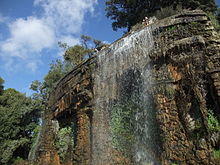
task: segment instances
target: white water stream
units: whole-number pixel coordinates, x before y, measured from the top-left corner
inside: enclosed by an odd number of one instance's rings
[[[152,147],[151,142],[150,131],[152,126],[151,119],[152,117],[150,112],[152,108],[150,97],[147,93],[151,87],[151,75],[148,64],[150,60],[149,55],[154,48],[153,31],[156,29],[152,26],[148,26],[148,27],[121,39],[112,44],[110,47],[105,49],[98,54],[98,68],[95,74],[95,83],[94,87],[95,97],[95,109],[93,117],[93,143],[92,164],[97,165],[110,164],[114,164],[114,157],[113,150],[118,148],[112,145],[112,138],[110,125],[111,115],[111,109],[115,102],[119,102],[123,104],[123,100],[119,100],[122,94],[120,88],[123,88],[123,84],[119,80],[123,79],[123,74],[125,77],[123,81],[133,81],[133,84],[140,85],[140,87],[134,87],[134,89],[138,89],[138,97],[141,110],[137,110],[135,113],[135,117],[132,122],[134,125],[134,132],[135,142],[131,145],[133,155],[131,159],[136,164],[142,165],[153,164],[155,163],[151,149]],[[133,77],[128,73],[130,69],[134,74],[141,74],[138,78]]]

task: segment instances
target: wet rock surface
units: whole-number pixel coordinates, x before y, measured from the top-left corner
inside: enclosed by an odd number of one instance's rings
[[[37,152],[41,164],[60,164],[59,157],[56,150],[53,145],[56,136],[56,132],[53,127],[52,120],[58,120],[59,124],[75,122],[75,141],[74,145],[65,161],[67,165],[74,164],[87,165],[91,164],[95,165],[110,164],[143,164],[144,161],[137,163],[138,151],[134,157],[127,156],[123,151],[112,145],[109,130],[111,130],[110,121],[112,116],[110,105],[118,105],[125,98],[122,98],[123,88],[120,84],[124,83],[124,88],[133,89],[129,92],[125,93],[126,97],[130,98],[132,91],[141,91],[141,95],[146,92],[151,101],[153,106],[147,106],[148,111],[142,114],[147,116],[144,120],[153,120],[158,139],[151,141],[153,145],[145,144],[145,141],[156,137],[145,138],[145,140],[138,138],[138,144],[142,150],[150,153],[151,163],[167,165],[174,163],[182,165],[197,164],[218,164],[213,160],[212,150],[219,146],[219,132],[210,131],[208,127],[208,109],[213,109],[217,115],[219,115],[220,93],[220,36],[214,29],[205,13],[199,10],[195,11],[186,11],[174,16],[156,22],[137,32],[132,32],[98,53],[97,56],[90,59],[75,68],[61,80],[51,94],[44,120],[45,125],[43,129],[41,144]],[[140,71],[141,79],[140,83],[141,87],[137,89],[131,86],[136,83],[126,83],[133,78],[123,80],[125,73],[133,73],[128,71],[135,68]],[[154,116],[148,117],[148,112],[154,113]],[[139,120],[144,119],[136,115]],[[142,143],[146,148],[141,148]],[[136,122],[142,126],[144,124]],[[104,136],[99,137],[100,133]],[[138,74],[135,70],[134,74]]]

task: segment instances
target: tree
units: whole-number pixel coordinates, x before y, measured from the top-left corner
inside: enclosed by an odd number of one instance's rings
[[[88,54],[91,53],[91,50],[83,46],[79,45],[74,45],[76,46],[70,47],[66,50],[64,54],[64,58],[65,60],[70,62],[76,65],[81,63],[84,59],[86,55],[89,57],[90,57],[92,56]]]
[[[86,49],[88,49],[89,48],[87,43],[93,39],[89,36],[85,35],[81,35],[81,40],[82,46]]]
[[[204,10],[206,12],[212,12],[212,13],[216,11],[217,10],[217,6],[215,2],[215,0],[180,0],[181,5],[182,3],[183,8],[188,9],[198,9],[196,8]]]
[[[66,61],[59,60],[57,60],[50,64],[50,68],[49,72],[45,75],[43,82],[37,81],[39,80],[32,81],[31,86],[30,84],[30,89],[34,91],[36,92],[32,95],[32,97],[33,99],[40,100],[44,105],[47,100],[51,91],[52,91],[58,81],[67,73],[71,70],[73,66],[69,63],[64,62]]]
[[[81,44],[78,44],[74,46],[69,46],[65,43],[58,42],[59,46],[65,50],[64,56],[64,60],[68,63],[68,62],[72,64],[73,65],[77,65],[81,63],[86,59],[91,58],[97,51],[101,49],[101,47],[105,46],[106,44],[105,45],[102,41],[94,39],[92,37],[84,35],[81,35]]]
[[[216,18],[220,24],[220,8],[218,8],[218,10],[216,12]]]
[[[2,93],[4,88],[3,83],[4,85],[4,81],[0,76],[0,96]]]
[[[107,12],[106,16],[111,19],[113,20],[112,26],[114,31],[120,28],[127,28],[128,32],[130,30],[132,26],[133,26],[139,22],[141,22],[145,16],[150,16],[154,15],[156,11],[160,10],[162,8],[169,7],[169,6],[174,9],[179,5],[180,5],[185,9],[195,9],[199,8],[205,11],[209,12],[213,12],[217,10],[217,7],[215,3],[215,0],[107,0],[106,3],[106,12]]]
[[[0,97],[0,164],[5,165],[12,164],[15,159],[19,157],[23,159],[27,159],[29,151],[33,142],[35,134],[34,130],[39,124],[40,112],[40,108],[36,102],[30,98],[19,92],[14,89],[9,88],[9,89],[3,91],[2,95]]]
[[[37,100],[41,106],[45,108],[45,103],[46,103],[50,93],[56,85],[59,80],[66,74],[73,69],[73,67],[79,64],[84,61],[84,60],[89,58],[96,52],[95,49],[99,50],[102,46],[106,45],[101,42],[101,41],[93,39],[90,37],[85,35],[81,35],[81,45],[76,45],[71,47],[69,46],[65,43],[58,42],[58,45],[62,48],[63,48],[65,52],[63,56],[64,56],[64,61],[60,60],[57,60],[51,64],[50,63],[50,68],[49,72],[45,75],[43,82],[36,80],[31,83],[30,87],[35,93],[32,94],[32,99]]]

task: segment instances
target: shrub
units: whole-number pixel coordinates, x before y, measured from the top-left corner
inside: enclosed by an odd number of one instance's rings
[[[70,127],[64,127],[59,130],[55,144],[56,148],[58,149],[58,153],[61,159],[61,161],[65,159],[65,157],[68,152],[69,147],[72,147],[74,142],[73,139],[73,135],[72,128]]]
[[[27,160],[23,160],[23,158],[19,157],[18,157],[14,160],[13,165],[29,165],[30,164]]]
[[[141,108],[139,104],[138,98],[132,97],[134,98],[129,99],[126,103],[119,103],[113,106],[112,110],[111,111],[111,119],[110,124],[111,130],[112,142],[113,146],[123,152],[128,156],[130,156],[132,153],[132,149],[133,145],[135,142],[135,116],[138,111],[140,111]]]
[[[209,110],[208,113],[208,128],[211,130],[216,131],[220,131],[220,124],[216,116],[214,116],[214,114],[212,110]]]
[[[213,153],[213,155],[215,159],[219,159],[220,161],[220,150],[214,150]]]
[[[217,21],[217,17],[212,13],[211,12],[207,13],[207,15],[209,18],[214,28],[219,31],[220,29],[220,25],[218,19]]]
[[[175,8],[172,6],[170,6],[162,8],[161,9],[156,11],[155,16],[157,19],[163,19],[170,16],[177,14],[183,10],[181,5],[179,5]]]

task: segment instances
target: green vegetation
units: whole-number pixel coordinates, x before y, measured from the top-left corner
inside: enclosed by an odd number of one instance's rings
[[[77,65],[81,63],[86,59],[90,58],[91,57],[98,51],[103,47],[107,45],[103,43],[99,40],[93,39],[90,37],[85,35],[81,35],[81,44],[78,44],[74,46],[69,46],[65,43],[58,42],[59,46],[65,50],[64,57],[65,61],[73,65]]]
[[[113,20],[112,26],[114,31],[120,28],[127,28],[128,32],[131,28],[131,27],[138,23],[142,21],[144,17],[148,16],[149,17],[155,15],[156,15],[160,18],[171,15],[175,13],[175,11],[180,10],[180,5],[182,9],[201,9],[207,12],[215,13],[217,10],[217,5],[215,4],[215,0],[166,0],[162,1],[152,0],[107,0],[106,3],[106,16]]]
[[[154,16],[158,19],[162,19],[173,15],[177,14],[181,11],[183,10],[181,5],[178,5],[174,8],[171,4],[171,6],[164,7],[159,10],[157,10],[154,14]]]
[[[74,49],[71,47],[68,48],[64,55],[65,61],[57,60],[50,65],[50,69],[48,73],[44,78],[44,82],[40,82],[36,80],[31,83],[30,89],[34,90],[35,92],[31,97],[27,97],[23,94],[13,89],[4,90],[4,85],[3,87],[4,80],[0,77],[0,164],[6,165],[7,164],[11,164],[15,161],[20,161],[20,159],[27,159],[30,150],[32,146],[36,146],[37,135],[39,131],[39,124],[40,116],[41,112],[45,109],[46,103],[50,93],[53,89],[58,81],[67,73],[79,62],[72,58],[74,56],[80,56],[80,53],[83,57],[83,59],[90,57],[89,51],[81,52],[81,48],[83,47],[83,50],[88,50],[87,46],[89,38],[85,36],[82,36],[82,43],[81,47],[74,46]],[[62,144],[67,140],[63,137],[69,133],[68,130],[62,129],[58,136],[63,136],[60,140],[60,150],[65,150],[65,146]],[[96,47],[101,46],[101,41],[93,40]],[[64,153],[68,151],[59,151],[62,159]],[[76,52],[79,52],[77,55]],[[67,54],[69,58],[68,60]],[[16,158],[19,157],[19,159]]]
[[[42,105],[44,105],[49,96],[49,93],[53,90],[57,83],[63,76],[69,72],[77,65],[81,63],[90,57],[91,57],[98,51],[103,47],[107,45],[101,42],[102,41],[97,40],[85,35],[81,35],[81,44],[70,47],[65,43],[58,42],[59,46],[64,49],[64,53],[63,58],[64,56],[64,61],[59,59],[51,63],[50,66],[49,72],[45,75],[43,82],[41,82],[37,80],[33,81],[29,88],[36,92],[31,96],[36,99],[41,100]]]
[[[220,124],[216,116],[214,116],[214,114],[212,110],[209,110],[208,113],[208,128],[211,130],[216,131],[220,131]]]
[[[61,161],[63,161],[68,153],[69,150],[71,150],[71,146],[72,148],[74,143],[73,139],[73,135],[72,128],[70,127],[63,127],[65,128],[61,128],[58,132],[57,137],[55,144],[56,148],[58,149],[58,153],[60,157]]]
[[[199,24],[200,26],[200,23],[198,22],[191,22],[190,24],[194,27],[196,28]]]
[[[4,165],[11,164],[16,160],[17,162],[17,156],[20,159],[27,159],[31,146],[36,135],[34,130],[39,124],[40,113],[42,109],[38,101],[26,96],[19,92],[14,89],[9,88],[4,91],[2,86],[2,91],[0,95],[0,164]],[[3,83],[0,85],[3,86]]]
[[[85,57],[83,57],[88,55],[88,57],[91,52],[91,50],[87,49],[84,47],[80,45],[76,45],[72,47],[70,47],[65,51],[64,58],[66,61],[70,61],[75,64],[79,64],[83,61]]]
[[[112,141],[113,146],[128,155],[131,155],[132,153],[132,147],[135,141],[135,115],[141,108],[137,97],[132,97],[132,98],[127,101],[128,102],[119,103],[113,106],[111,112],[111,118],[110,125],[111,129]]]
[[[218,21],[219,23],[220,21],[220,9],[219,7],[215,13],[216,18]]]
[[[171,26],[167,28],[168,31],[172,31],[176,30],[176,27],[175,26]]]
[[[0,76],[0,96],[2,93],[4,88],[3,83],[4,85],[4,81]]]
[[[39,146],[39,142],[41,134],[40,133],[40,132],[42,128],[41,124],[40,126],[39,124],[38,127],[37,125],[33,131],[34,137],[33,135],[33,140],[30,151],[29,150],[28,159],[30,160],[34,160],[36,155],[36,153],[35,153]]]
[[[220,160],[220,150],[213,150],[213,155],[215,159]]]
[[[45,110],[45,104],[51,92],[61,78],[76,66],[92,56],[106,46],[101,41],[93,39],[87,35],[82,35],[80,43],[73,46],[69,46],[65,43],[59,42],[59,46],[64,49],[64,60],[57,60],[52,63],[49,71],[42,82],[36,80],[32,82],[30,88],[36,92],[31,97],[27,97],[23,94],[11,88],[4,90],[4,81],[0,76],[0,164],[5,165],[22,162],[22,161],[27,159],[30,150],[32,146],[37,146],[36,142],[39,136],[37,136],[40,128],[39,123],[41,117],[40,115],[43,110]],[[134,28],[138,29],[142,26],[141,22],[145,16],[155,16],[159,19],[172,15],[183,9],[195,9],[200,8],[207,12],[210,19],[215,28],[218,30],[220,29],[220,9],[217,8],[214,0],[166,0],[162,1],[150,0],[106,0],[106,7],[107,17],[113,20],[112,26],[114,30],[121,28],[127,28],[129,31],[134,25]],[[134,90],[128,86],[129,92],[125,94],[126,99],[114,105],[111,110],[111,118],[110,123],[113,146],[128,155],[132,155],[132,148],[135,141],[135,118],[136,114],[142,110],[138,97],[134,96]],[[59,130],[55,145],[57,147],[61,160],[65,159],[74,144],[73,131],[71,127],[64,127]],[[220,131],[220,123],[218,119],[210,109],[208,115],[208,126],[211,131]],[[196,131],[198,130],[197,136],[201,136],[201,133],[199,132],[202,128],[200,121],[196,125]],[[220,160],[220,150],[214,150],[213,153],[215,158]],[[167,89],[167,96],[173,97],[173,90]],[[173,31],[177,27],[173,26],[168,28],[168,31]],[[152,135],[160,135],[157,132],[153,133],[156,129],[151,132]],[[155,139],[160,137],[158,136],[154,136]],[[152,125],[155,123],[149,121]],[[196,26],[196,23],[191,23]],[[151,144],[156,143],[152,141]],[[135,84],[131,86],[137,86]]]
[[[15,164],[20,164],[24,161],[23,158],[19,157],[17,157],[14,161]]]
[[[217,14],[219,13],[214,14],[210,12],[207,14],[213,26],[216,30],[220,30],[220,19],[218,19],[218,15]]]
[[[47,100],[49,96],[49,94],[53,89],[59,80],[66,74],[71,70],[72,70],[73,66],[69,63],[65,63],[67,62],[61,60],[57,60],[50,64],[50,68],[49,72],[45,75],[43,83],[37,80],[36,80],[31,83],[30,88],[31,89],[36,92],[32,95],[32,97],[41,101],[41,102],[43,106]]]

